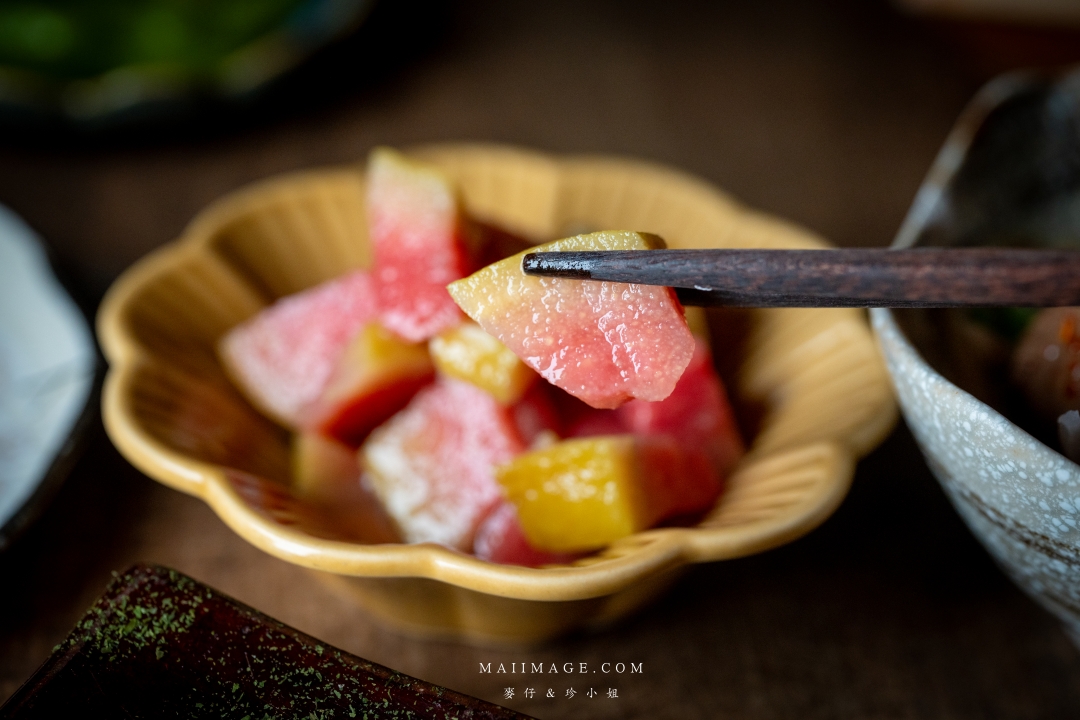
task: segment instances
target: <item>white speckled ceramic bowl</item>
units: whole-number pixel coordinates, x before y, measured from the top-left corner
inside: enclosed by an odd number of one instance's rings
[[[1074,641],[1080,642],[1080,467],[1048,447],[974,395],[987,385],[971,377],[971,360],[954,357],[969,349],[962,341],[951,362],[929,364],[916,348],[940,356],[950,355],[940,337],[924,337],[928,317],[874,309],[871,318],[896,388],[903,414],[931,468],[967,525],[1016,583],[1063,621]],[[1080,246],[1080,114],[1080,72],[1058,80],[1011,74],[989,84],[965,111],[936,160],[893,246],[968,245]],[[938,370],[947,365],[945,372],[972,391],[963,390]]]

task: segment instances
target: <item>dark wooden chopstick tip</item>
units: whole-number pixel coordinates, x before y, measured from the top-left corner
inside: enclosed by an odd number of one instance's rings
[[[543,252],[539,253],[527,253],[522,260],[522,269],[525,274],[574,279],[591,279],[594,262],[577,258],[575,254],[567,253]]]

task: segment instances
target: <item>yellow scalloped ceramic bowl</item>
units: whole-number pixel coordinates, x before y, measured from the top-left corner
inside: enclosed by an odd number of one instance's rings
[[[110,364],[102,411],[110,438],[133,464],[158,481],[203,499],[236,533],[270,554],[313,570],[351,594],[372,613],[399,628],[489,642],[531,642],[623,617],[667,587],[685,564],[745,556],[786,543],[810,531],[834,511],[849,489],[856,459],[881,441],[896,417],[891,386],[862,312],[842,309],[745,311],[731,390],[739,407],[754,408],[757,428],[749,449],[715,508],[697,527],[656,529],[630,536],[572,565],[535,569],[491,564],[437,545],[365,544],[344,541],[288,491],[288,435],[255,412],[229,384],[215,356],[215,342],[223,333],[273,300],[369,263],[361,168],[315,170],[268,180],[231,194],[199,214],[179,240],[150,254],[127,271],[111,288],[98,315],[98,334]],[[540,241],[597,228],[624,228],[659,233],[674,248],[733,247],[821,247],[821,240],[787,223],[744,209],[711,186],[680,173],[640,162],[598,157],[553,157],[511,148],[479,145],[448,145],[416,149],[412,154],[438,166],[459,185],[466,206],[473,215]],[[716,347],[717,356],[730,358],[732,347]]]

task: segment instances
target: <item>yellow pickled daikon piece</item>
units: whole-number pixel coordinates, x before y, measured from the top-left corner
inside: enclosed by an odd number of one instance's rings
[[[518,401],[539,376],[501,342],[474,323],[466,322],[440,334],[430,341],[429,350],[437,370],[444,375],[465,381],[485,391],[503,405],[508,406]]]

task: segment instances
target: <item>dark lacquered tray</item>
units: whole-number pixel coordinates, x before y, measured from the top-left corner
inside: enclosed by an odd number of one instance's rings
[[[44,665],[0,709],[0,718],[231,718],[257,720],[268,718],[471,718],[480,719],[527,718],[518,713],[399,673],[332,647],[268,617],[174,570],[138,565],[116,579]]]

